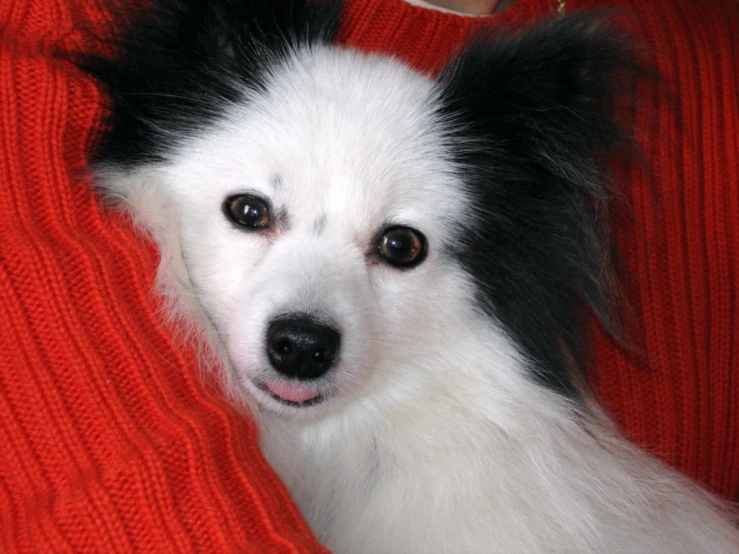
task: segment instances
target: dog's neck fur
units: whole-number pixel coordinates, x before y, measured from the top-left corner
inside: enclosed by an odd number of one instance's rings
[[[263,451],[296,500],[307,520],[331,550],[344,553],[371,553],[381,544],[384,552],[479,552],[481,536],[490,539],[488,551],[512,553],[556,552],[691,553],[698,544],[710,544],[716,531],[711,521],[715,514],[706,511],[707,495],[624,441],[594,406],[586,419],[573,414],[573,408],[512,374],[507,383],[491,381],[490,365],[507,364],[509,370],[522,362],[514,355],[501,355],[501,348],[487,348],[486,352],[451,366],[446,374],[436,374],[409,394],[405,401],[388,406],[375,405],[372,397],[362,399],[339,413],[318,421],[291,421],[264,414],[258,416]],[[669,537],[651,535],[649,530],[670,527],[685,519],[704,521]],[[526,394],[531,402],[518,403],[513,399]],[[620,491],[618,500],[603,491]],[[475,411],[481,405],[489,406],[488,412]],[[464,389],[459,386],[460,379],[470,384]]]

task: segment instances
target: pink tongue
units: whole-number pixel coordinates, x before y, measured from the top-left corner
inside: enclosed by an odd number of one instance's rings
[[[302,403],[312,399],[318,396],[318,392],[310,388],[296,384],[273,382],[267,382],[265,385],[271,393],[280,398],[287,401]]]

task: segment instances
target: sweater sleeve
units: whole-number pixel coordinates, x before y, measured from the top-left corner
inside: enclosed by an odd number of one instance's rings
[[[0,552],[116,553],[121,552],[325,552],[301,518],[288,493],[264,461],[257,446],[254,424],[241,416],[200,379],[195,352],[173,340],[174,332],[162,324],[152,292],[157,251],[120,216],[102,208],[85,173],[86,162],[100,130],[104,102],[93,84],[69,68],[51,61],[50,48],[61,41],[78,41],[77,24],[104,22],[105,13],[95,0],[3,0],[0,7],[0,313]]]

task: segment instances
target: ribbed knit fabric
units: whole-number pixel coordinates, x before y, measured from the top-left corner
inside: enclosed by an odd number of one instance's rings
[[[102,209],[84,172],[103,112],[94,85],[43,55],[53,43],[78,39],[72,27],[102,18],[94,0],[0,0],[0,287],[0,552],[88,553],[159,552],[323,552],[284,488],[258,452],[254,425],[240,417],[216,391],[202,386],[194,352],[175,342],[158,317],[151,294],[157,258],[154,246],[135,234],[125,220]]]
[[[51,44],[81,39],[74,29],[81,22],[107,21],[96,0],[0,0],[0,552],[322,552],[280,483],[256,448],[255,428],[200,380],[195,353],[173,340],[174,331],[163,324],[151,294],[157,257],[153,245],[133,231],[125,219],[103,210],[83,172],[103,115],[102,100],[93,85],[46,57]],[[640,345],[648,355],[627,355],[598,333],[595,384],[606,406],[632,438],[726,497],[739,496],[739,183],[737,177],[737,69],[738,3],[725,1],[613,0],[597,6],[617,6],[634,14],[633,31],[656,51],[660,71],[677,85],[674,100],[635,114],[637,132],[654,178],[651,186],[642,171],[622,171],[636,215],[617,232],[632,285],[635,316],[644,331]],[[422,10],[397,0],[351,0],[342,40],[361,48],[394,53],[424,71],[436,71],[465,37],[488,25],[526,22],[550,11],[548,0],[519,0],[513,8],[489,19],[472,19]],[[593,8],[596,1],[569,1],[569,8]],[[651,102],[657,95],[645,88],[642,95]]]

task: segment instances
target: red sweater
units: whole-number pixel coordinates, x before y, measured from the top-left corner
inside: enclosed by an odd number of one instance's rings
[[[178,345],[158,314],[151,292],[157,259],[155,248],[119,217],[102,209],[83,172],[102,117],[101,98],[92,85],[42,55],[54,42],[80,40],[74,29],[82,21],[103,22],[100,0],[0,0],[0,551],[83,552],[315,552],[322,551],[256,447],[254,427],[200,380],[195,353]],[[660,71],[676,87],[670,101],[645,88],[640,94],[657,109],[635,111],[636,131],[654,179],[651,186],[642,171],[621,170],[636,215],[616,233],[631,282],[635,318],[642,330],[636,338],[646,355],[626,355],[596,330],[595,388],[620,425],[637,442],[726,497],[739,499],[739,181],[737,173],[739,3],[723,0],[620,0],[568,0],[568,9],[618,6],[631,16],[631,30],[655,51]],[[342,40],[360,48],[394,53],[425,72],[438,69],[465,37],[488,24],[529,21],[551,11],[550,0],[519,0],[514,7],[492,18],[474,19],[422,10],[397,0],[355,0],[350,3]]]

